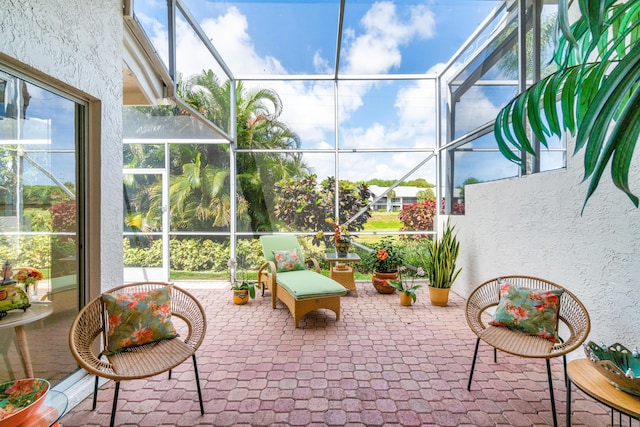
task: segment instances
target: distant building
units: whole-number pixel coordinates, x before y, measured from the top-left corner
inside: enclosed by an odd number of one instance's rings
[[[417,195],[419,192],[428,189],[423,187],[407,186],[398,186],[391,190],[393,197],[387,197],[387,194],[371,206],[371,210],[390,212],[402,210],[403,206],[414,203],[418,201]],[[372,194],[371,200],[375,199],[386,191],[390,187],[383,187],[372,185],[368,187]],[[464,199],[460,195],[460,188],[454,188],[454,203],[464,203]],[[435,187],[430,189],[435,192]]]
[[[390,191],[395,197],[386,197],[389,195],[386,195],[372,205],[372,209],[376,211],[387,211],[385,212],[399,211],[402,209],[403,205],[410,204],[417,202],[417,195],[419,191],[426,190],[422,187],[408,186],[399,186]],[[372,194],[372,200],[373,200],[386,191],[389,187],[382,187],[373,185],[368,188]]]

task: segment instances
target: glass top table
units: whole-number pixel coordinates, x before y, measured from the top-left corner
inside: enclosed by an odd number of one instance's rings
[[[59,426],[59,421],[66,411],[68,403],[68,399],[65,393],[54,390],[50,390],[47,394],[43,403],[37,411],[33,413],[21,423],[18,427],[55,427]]]

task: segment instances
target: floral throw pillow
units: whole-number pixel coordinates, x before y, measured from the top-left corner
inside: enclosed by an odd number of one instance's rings
[[[291,249],[293,250],[273,251],[274,259],[275,257],[276,271],[279,272],[283,272],[299,270],[305,270],[305,261],[303,256],[298,249]]]
[[[558,327],[558,316],[560,305],[560,299],[563,289],[543,290],[533,290],[516,286],[504,282],[500,286],[500,300],[490,324],[494,326],[504,327],[544,338],[554,342],[559,340],[557,331]]]
[[[108,317],[107,347],[104,354],[109,355],[117,353],[127,348],[176,337],[178,335],[171,320],[171,310],[170,306],[171,288],[168,286],[160,289],[130,294],[103,294],[102,299],[107,309]]]

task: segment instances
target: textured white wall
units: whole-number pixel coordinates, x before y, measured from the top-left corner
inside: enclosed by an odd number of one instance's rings
[[[0,13],[0,52],[26,65],[27,72],[45,79],[49,77],[69,86],[69,90],[95,103],[95,116],[100,119],[92,123],[98,136],[91,144],[99,143],[101,160],[100,188],[92,191],[99,191],[101,197],[100,232],[101,236],[100,259],[101,273],[100,282],[103,289],[112,287],[122,282],[122,157],[122,59],[123,21],[121,9],[121,0],[1,0]]]
[[[615,188],[611,182],[609,170],[604,174],[600,186],[580,215],[588,185],[582,182],[583,151],[568,159],[568,168],[524,177],[466,186],[466,216],[451,217],[457,228],[461,244],[459,264],[463,269],[452,290],[466,297],[475,286],[490,278],[511,274],[533,275],[550,280],[568,288],[585,304],[591,319],[591,332],[587,340],[609,344],[619,342],[627,346],[640,345],[640,210],[635,208],[624,194]],[[636,194],[640,195],[640,163],[636,157],[631,182]]]

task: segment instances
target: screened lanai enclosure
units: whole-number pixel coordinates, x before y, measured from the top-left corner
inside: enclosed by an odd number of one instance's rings
[[[320,255],[331,246],[329,237],[336,217],[352,234],[356,250],[363,256],[386,235],[409,248],[436,234],[441,214],[464,214],[465,185],[565,167],[565,141],[552,142],[536,157],[515,153],[525,159],[525,170],[504,158],[497,150],[492,123],[499,109],[524,87],[553,71],[551,57],[556,26],[557,2],[544,1],[438,0],[364,1],[232,1],[178,0],[169,2],[125,1],[125,26],[153,65],[149,73],[162,76],[161,101],[127,96],[128,81],[145,75],[144,66],[124,62],[123,205],[125,280],[195,278],[224,280],[257,269],[262,257],[256,238],[267,233],[295,233],[311,255]],[[64,222],[64,215],[74,218],[76,181],[82,172],[82,161],[74,150],[83,135],[69,135],[84,119],[82,106],[68,99],[68,105],[51,112],[37,110],[37,90],[18,75],[2,74],[2,172],[1,176],[3,257],[18,265],[65,269],[46,276],[66,278],[60,289],[73,289],[77,269],[76,222]],[[31,141],[29,131],[38,125],[47,128],[48,136]],[[42,239],[47,250],[31,249]],[[47,193],[45,200],[35,193],[36,188]],[[51,212],[60,220],[51,228]],[[69,125],[57,118],[64,111]],[[367,264],[358,266],[366,274]]]
[[[348,1],[220,2],[181,0],[167,4],[136,0],[126,5],[127,24],[157,57],[156,70],[164,76],[167,94],[164,105],[138,105],[133,99],[124,110],[124,165],[125,279],[172,278],[180,272],[194,272],[187,277],[224,278],[257,269],[262,257],[256,238],[262,234],[295,233],[312,255],[320,255],[331,246],[330,239],[314,237],[320,231],[330,234],[335,217],[353,233],[356,249],[363,256],[385,236],[414,244],[437,233],[440,214],[464,214],[464,185],[565,167],[565,142],[557,140],[542,148],[538,157],[525,158],[526,170],[505,159],[497,150],[492,125],[498,110],[521,89],[554,70],[551,61],[556,24],[557,3],[542,1],[438,1],[354,2]]]

